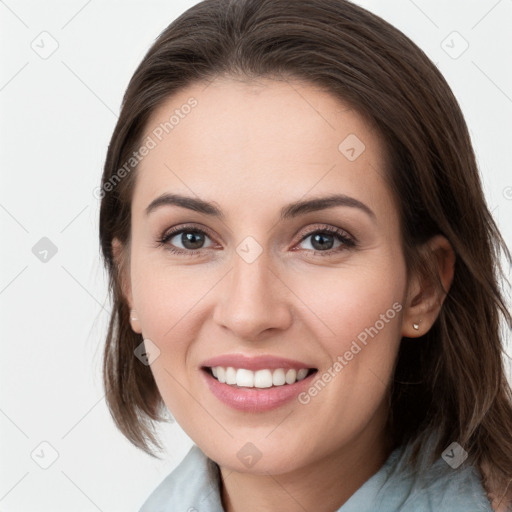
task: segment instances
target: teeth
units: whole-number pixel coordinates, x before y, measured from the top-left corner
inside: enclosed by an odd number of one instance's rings
[[[287,384],[292,384],[297,381],[296,380],[297,373],[296,370],[292,369],[289,369],[286,373],[285,379]]]
[[[232,385],[237,383],[237,379],[236,374],[237,374],[236,370],[232,367],[228,367],[225,372],[226,380],[225,379],[226,384]]]
[[[272,378],[272,382],[274,386],[279,386],[284,385],[286,381],[285,378],[285,374],[284,369],[278,369],[273,372]]]
[[[297,380],[299,381],[305,378],[308,372],[308,370],[306,369],[300,369],[297,373]]]
[[[273,382],[273,378],[271,370],[266,369],[262,369],[264,370],[259,370],[254,373],[254,387],[261,388],[265,388],[272,387]]]
[[[238,369],[236,373],[236,385],[242,387],[254,387],[254,372],[246,369]]]
[[[217,380],[218,378],[219,382],[224,383],[226,382],[226,372],[224,368],[222,367],[217,367]]]
[[[245,387],[268,388],[274,386],[282,386],[286,384],[291,384],[304,379],[307,375],[309,370],[305,368],[299,370],[291,369],[286,370],[281,368],[273,370],[267,369],[258,370],[254,372],[250,370],[241,368],[237,369],[230,367],[225,368],[218,366],[211,368],[212,374],[219,382],[234,386]]]

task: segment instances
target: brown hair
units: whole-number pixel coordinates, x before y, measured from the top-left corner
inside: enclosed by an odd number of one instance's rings
[[[100,216],[100,244],[108,273],[113,306],[104,354],[104,380],[108,405],[115,423],[131,442],[152,455],[151,445],[160,449],[153,423],[160,420],[162,402],[149,366],[142,365],[134,356],[134,350],[143,340],[130,329],[128,304],[122,294],[121,275],[130,253],[116,266],[111,243],[115,236],[128,248],[130,240],[130,207],[136,176],[136,168],[112,186],[112,179],[138,146],[150,115],[164,100],[186,86],[223,75],[248,79],[263,77],[278,79],[295,78],[321,87],[348,104],[377,126],[389,152],[388,182],[395,195],[401,218],[403,247],[408,269],[430,267],[419,250],[421,244],[438,233],[448,238],[457,256],[453,283],[434,326],[418,341],[402,340],[392,385],[389,422],[396,447],[411,440],[422,441],[430,432],[439,431],[435,457],[456,439],[479,467],[490,467],[487,475],[493,487],[504,491],[512,474],[512,394],[506,378],[500,334],[500,312],[510,326],[512,321],[499,287],[500,278],[505,279],[499,262],[501,253],[512,259],[486,204],[466,123],[453,93],[438,69],[409,38],[379,17],[345,0],[205,0],[183,13],[162,32],[133,75],[123,99],[122,109],[109,146],[102,178],[103,189]]]

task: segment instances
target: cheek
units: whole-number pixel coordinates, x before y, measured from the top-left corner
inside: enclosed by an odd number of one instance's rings
[[[157,263],[141,259],[139,263],[135,260],[132,269],[132,286],[134,306],[139,314],[143,328],[143,334],[147,337],[153,337],[158,340],[174,339],[176,333],[186,325],[190,325],[201,300],[214,286],[218,279],[206,271],[198,271],[195,266],[180,267],[165,264],[160,261]]]
[[[314,322],[309,324],[324,341],[331,356],[338,354],[357,337],[364,338],[366,330],[377,324],[380,336],[393,339],[398,331],[400,304],[403,298],[405,280],[401,270],[388,264],[375,264],[370,266],[348,266],[344,268],[318,269],[308,274],[301,275],[294,283],[294,289],[311,311],[310,317]]]
[[[199,328],[198,322],[194,320],[201,306],[201,299],[216,281],[203,273],[200,279],[197,271],[190,267],[179,268],[142,259],[138,262],[134,257],[132,270],[134,279],[132,287],[134,304],[141,321],[143,337],[155,343],[160,351],[159,356],[150,365],[157,387],[164,402],[180,425],[186,424],[190,413],[182,404],[190,404],[190,396],[184,387],[189,388],[188,379],[187,356],[194,339],[198,338]],[[211,279],[212,285],[208,285]]]
[[[401,325],[405,280],[405,268],[401,264],[400,258],[392,259],[383,258],[371,264],[337,270],[335,280],[319,273],[309,303],[329,328],[329,335],[322,338],[322,345],[330,360],[324,375],[330,389],[321,399],[331,403],[333,410],[347,410],[358,411],[353,420],[369,415],[383,397],[386,386],[391,376],[401,337]],[[343,413],[332,415],[338,422]],[[317,328],[317,338],[320,332]]]
[[[325,407],[335,411],[328,417],[326,428],[335,430],[341,425],[345,426],[347,432],[358,429],[372,415],[383,399],[389,381],[391,377],[401,337],[402,305],[405,281],[404,268],[390,260],[383,259],[375,264],[333,270],[331,277],[323,269],[313,281],[310,275],[297,289],[302,290],[302,297],[308,291],[307,304],[322,321],[314,318],[310,323],[325,357],[326,364],[317,377],[326,384],[318,383],[302,397],[303,403],[308,404],[316,415]],[[345,415],[347,410],[351,411],[350,416]],[[314,289],[309,283],[315,282]]]

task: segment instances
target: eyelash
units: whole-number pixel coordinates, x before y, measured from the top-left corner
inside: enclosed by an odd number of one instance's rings
[[[327,226],[323,226],[305,234],[301,239],[299,243],[314,235],[327,233],[331,235],[335,235],[338,240],[344,244],[337,248],[324,251],[311,250],[317,256],[330,256],[343,250],[354,248],[357,246],[356,241],[345,232],[339,229]],[[163,234],[157,241],[160,248],[167,245],[166,249],[174,254],[192,256],[198,256],[205,249],[187,250],[179,249],[172,246],[168,243],[170,239],[177,235],[185,232],[203,234],[212,238],[205,230],[192,226],[182,226],[171,230]]]

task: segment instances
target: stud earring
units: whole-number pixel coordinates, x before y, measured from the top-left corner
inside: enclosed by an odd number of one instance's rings
[[[141,327],[136,310],[132,309],[131,311],[130,309],[130,322],[132,330],[136,333],[141,334]]]
[[[419,323],[414,323],[412,324],[414,329],[417,330],[419,330]],[[421,320],[420,321],[421,323]]]

